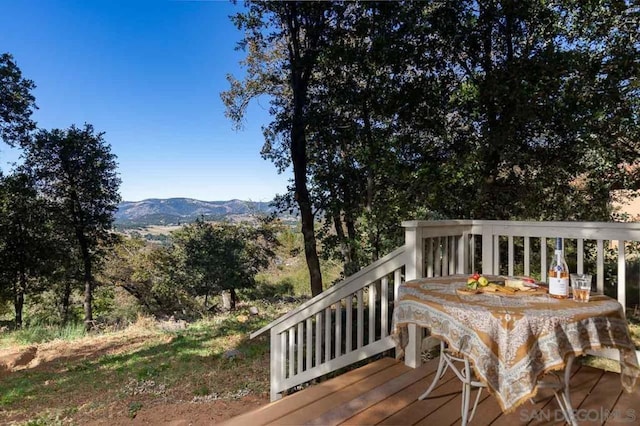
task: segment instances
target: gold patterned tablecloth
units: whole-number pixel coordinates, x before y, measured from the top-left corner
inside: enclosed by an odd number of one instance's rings
[[[590,303],[580,303],[570,299],[562,300],[543,295],[502,296],[494,293],[486,294],[459,295],[455,290],[465,286],[466,275],[408,281],[400,286],[397,305],[393,314],[393,335],[398,345],[398,356],[402,356],[407,343],[407,325],[413,323],[430,330],[431,334],[445,341],[450,349],[468,357],[477,376],[497,399],[504,412],[509,412],[536,394],[538,379],[549,371],[562,370],[569,354],[579,356],[589,349],[614,348],[620,350],[621,380],[626,392],[632,392],[640,376],[636,352],[630,337],[623,309],[618,301],[603,295],[592,295]]]

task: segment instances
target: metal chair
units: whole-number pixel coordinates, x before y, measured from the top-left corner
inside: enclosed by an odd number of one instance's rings
[[[482,390],[486,385],[475,378],[469,361],[467,357],[460,357],[448,349],[445,342],[440,339],[440,357],[436,373],[432,382],[428,388],[418,399],[422,400],[428,397],[435,388],[438,382],[444,375],[447,369],[450,368],[462,383],[461,426],[466,426],[474,417],[481,396]],[[547,388],[552,390],[565,419],[571,426],[578,426],[571,403],[569,388],[569,381],[573,362],[575,357],[571,354],[567,360],[567,364],[562,375],[553,375],[557,378],[557,382],[539,381],[538,388]],[[471,393],[475,387],[477,391],[473,406],[474,407],[470,407],[471,397]],[[454,363],[463,363],[463,368],[459,369]]]
[[[482,390],[486,385],[480,381],[476,380],[467,357],[457,357],[455,354],[448,350],[444,341],[440,341],[440,357],[437,370],[434,379],[429,387],[418,399],[421,400],[426,399],[436,386],[438,382],[444,375],[447,369],[450,368],[462,383],[462,399],[461,410],[462,426],[466,426],[473,417],[480,399]],[[472,388],[478,389],[471,413],[469,415]],[[463,363],[464,367],[460,369],[453,363]]]

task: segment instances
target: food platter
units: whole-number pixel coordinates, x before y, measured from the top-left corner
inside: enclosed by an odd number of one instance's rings
[[[470,286],[473,278],[470,278],[469,283],[466,287],[456,289],[457,294],[462,295],[486,294],[491,295],[512,297],[515,296],[527,296],[548,294],[547,286],[528,277],[492,277],[485,281],[485,285]],[[476,282],[479,279],[475,278]]]
[[[457,294],[462,295],[469,295],[484,294],[497,296],[516,297],[528,296],[548,294],[548,290],[544,287],[540,287],[540,288],[528,290],[515,290],[514,292],[486,290],[485,288],[476,289],[462,288],[456,289]]]

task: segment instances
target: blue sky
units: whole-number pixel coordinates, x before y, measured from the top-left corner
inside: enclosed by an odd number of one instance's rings
[[[188,197],[212,201],[236,198],[257,201],[266,201],[285,191],[289,174],[279,175],[271,162],[261,159],[260,151],[263,141],[261,127],[269,122],[266,102],[252,105],[248,112],[245,130],[235,131],[225,115],[219,93],[227,88],[226,74],[243,75],[238,63],[245,54],[234,50],[242,35],[227,18],[241,8],[226,1],[50,0],[0,0],[0,52],[11,53],[25,76],[33,80],[37,86],[34,92],[39,109],[34,116],[40,128],[66,128],[73,124],[92,123],[96,130],[105,132],[105,138],[118,158],[122,197],[129,202],[149,198]],[[17,161],[18,153],[3,145],[0,149],[0,166],[6,173],[11,167],[6,163]]]

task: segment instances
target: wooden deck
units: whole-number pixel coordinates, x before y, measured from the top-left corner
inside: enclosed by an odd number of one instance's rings
[[[417,397],[427,388],[434,376],[437,365],[437,358],[416,369],[412,369],[391,358],[384,358],[367,365],[301,391],[229,420],[224,425],[254,426],[263,425],[299,425],[304,424],[327,425],[425,425],[432,426],[460,424],[461,386],[459,381],[449,370],[428,399],[418,402]],[[584,366],[577,365],[572,373],[571,384],[572,403],[577,415],[580,425],[613,424],[640,425],[640,388],[632,394],[623,393],[618,374]],[[484,390],[475,416],[469,425],[532,425],[565,424],[553,396],[540,396],[540,402],[525,404],[512,414],[503,415],[496,401]]]

